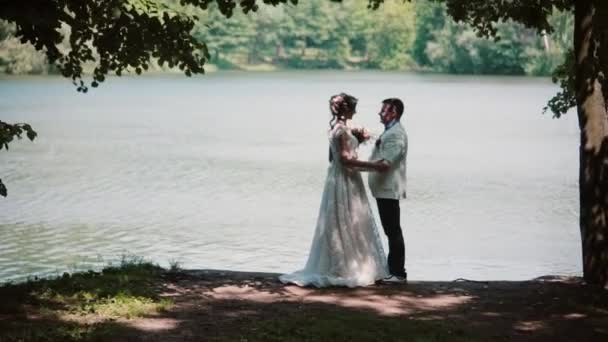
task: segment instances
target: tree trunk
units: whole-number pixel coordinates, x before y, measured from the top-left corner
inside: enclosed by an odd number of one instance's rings
[[[608,92],[602,71],[607,69],[602,67],[604,57],[598,52],[605,49],[601,44],[608,44],[607,30],[601,19],[608,11],[607,0],[576,0],[575,11],[575,33],[574,42],[576,58],[576,80],[577,106],[580,131],[580,168],[579,179],[580,201],[580,226],[582,247],[584,280],[588,283],[608,288],[608,118],[606,96]]]
[[[275,61],[279,61],[285,58],[285,53],[282,42],[278,42],[276,45]]]

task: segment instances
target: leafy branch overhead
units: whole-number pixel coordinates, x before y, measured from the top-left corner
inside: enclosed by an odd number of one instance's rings
[[[32,128],[29,124],[10,124],[0,121],[0,151],[2,148],[9,149],[8,145],[15,137],[21,140],[23,132],[32,141],[36,138],[37,134]]]
[[[0,121],[0,150],[4,149],[9,150],[9,143],[15,139],[13,138],[21,139],[23,132],[32,141],[36,138],[37,134],[32,128],[29,124],[10,124]],[[0,195],[6,197],[7,195],[7,190],[5,186],[0,179]]]
[[[83,65],[94,64],[91,86],[97,87],[111,71],[120,76],[124,72],[133,72],[140,74],[148,69],[151,59],[158,60],[159,64],[180,68],[187,76],[204,72],[204,66],[210,57],[205,43],[195,38],[192,31],[198,18],[186,9],[193,7],[207,10],[214,4],[224,17],[231,17],[237,7],[245,13],[258,10],[258,3],[275,6],[289,2],[297,5],[297,0],[175,0],[171,1],[151,0],[23,0],[19,1],[3,1],[0,18],[16,24],[17,28],[16,34],[24,43],[29,42],[39,50],[45,51],[49,62],[55,65],[65,77],[71,78],[79,91],[87,92],[89,84],[83,81]],[[498,38],[496,23],[512,20],[519,22],[542,33],[550,33],[553,29],[548,19],[553,10],[572,11],[574,4],[573,0],[532,1],[516,0],[487,1],[483,0],[433,0],[445,4],[448,13],[457,21],[466,23],[475,28],[480,36]],[[569,104],[574,103],[573,89],[563,88],[562,92],[549,102],[548,107],[558,116],[566,112]],[[571,84],[572,70],[566,68],[572,65],[565,63],[555,75],[555,82],[566,86]],[[369,0],[368,7],[376,10],[385,0]],[[66,38],[69,42],[69,49],[59,49],[59,45]],[[64,37],[62,26],[69,27],[68,37]]]
[[[205,45],[193,38],[190,34],[196,18],[171,9],[161,2],[146,0],[135,1],[125,0],[95,0],[91,1],[71,0],[53,0],[47,1],[28,0],[24,1],[5,1],[0,18],[17,24],[16,35],[20,37],[23,44],[29,42],[39,50],[44,50],[50,63],[55,64],[64,76],[72,79],[80,91],[87,92],[87,86],[82,80],[84,63],[91,63],[95,65],[91,86],[96,87],[111,70],[118,75],[127,70],[134,70],[138,75],[147,69],[151,58],[157,59],[162,64],[179,67],[187,75],[204,72],[203,66],[208,56]],[[61,51],[58,46],[65,38],[60,29],[63,24],[69,26],[69,51]]]
[[[94,64],[91,86],[96,87],[103,81],[110,71],[120,76],[124,71],[133,71],[139,74],[147,70],[151,59],[158,60],[159,64],[179,68],[188,76],[205,72],[203,67],[209,56],[206,45],[193,37],[191,32],[198,17],[186,13],[185,6],[195,6],[206,10],[212,1],[208,0],[184,0],[171,2],[150,0],[23,0],[19,1],[2,1],[0,18],[16,24],[16,36],[20,37],[22,43],[30,43],[38,50],[44,51],[50,63],[58,67],[64,77],[71,78],[79,91],[86,92],[89,86],[83,80],[83,65],[87,63]],[[230,17],[237,4],[234,0],[217,0],[217,5],[223,16]],[[245,13],[257,10],[256,0],[245,0],[238,3]],[[69,39],[69,49],[63,52],[58,46],[65,39]],[[287,0],[264,0],[264,3],[275,5],[287,2]],[[64,25],[70,28],[66,38],[60,29]],[[290,0],[295,4],[297,0]]]

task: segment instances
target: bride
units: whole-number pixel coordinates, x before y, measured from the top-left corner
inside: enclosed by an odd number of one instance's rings
[[[356,112],[357,99],[350,95],[343,93],[330,97],[330,109],[332,116],[330,123],[330,161],[315,232],[305,269],[292,273],[279,276],[280,282],[306,286],[312,285],[316,287],[339,286],[353,287],[370,285],[388,276],[387,264],[380,238],[371,210],[360,171],[373,171],[382,172],[388,169],[388,165],[381,162],[360,161],[356,155],[359,142],[370,138],[364,130],[351,129],[348,124]]]

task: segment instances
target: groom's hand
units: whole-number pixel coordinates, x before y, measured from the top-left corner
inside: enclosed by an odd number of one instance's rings
[[[381,172],[385,172],[389,170],[390,168],[390,164],[383,160],[379,160],[381,161],[376,162],[376,171]]]

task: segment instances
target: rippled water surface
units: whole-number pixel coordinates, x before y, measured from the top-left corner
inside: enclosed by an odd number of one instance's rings
[[[317,216],[327,163],[328,96],[344,90],[360,98],[355,121],[381,133],[377,115],[382,98],[396,96],[406,100],[404,123],[410,139],[408,162],[408,199],[402,203],[402,221],[405,231],[408,270],[412,279],[526,279],[547,274],[580,274],[577,179],[577,123],[573,113],[558,121],[540,113],[545,101],[557,90],[547,79],[422,76],[389,73],[309,72],[304,73],[220,73],[190,79],[174,76],[111,79],[85,96],[77,93],[68,81],[57,78],[0,78],[0,120],[31,123],[40,135],[34,143],[24,140],[10,145],[10,152],[0,151],[0,176],[9,189],[9,198],[0,198],[0,281],[18,280],[33,274],[46,274],[98,267],[125,254],[136,254],[165,265],[177,261],[184,267],[280,272],[293,270],[304,265]],[[359,151],[363,158],[370,153],[368,146]]]

